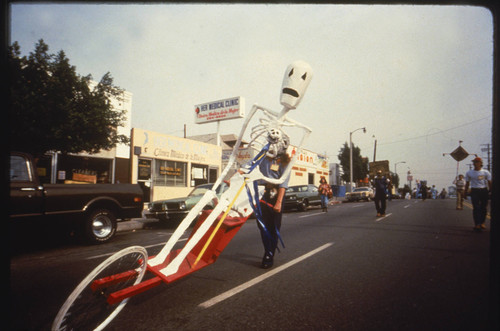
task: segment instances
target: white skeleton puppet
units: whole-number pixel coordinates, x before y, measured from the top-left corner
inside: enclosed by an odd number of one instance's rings
[[[177,272],[182,262],[210,228],[219,215],[223,214],[235,217],[248,217],[253,211],[247,195],[240,194],[246,186],[254,197],[253,185],[246,185],[260,179],[273,184],[281,184],[289,175],[297,156],[300,152],[304,142],[311,132],[309,128],[287,117],[287,113],[299,105],[312,77],[312,69],[308,64],[302,61],[296,61],[288,66],[284,76],[280,100],[283,107],[282,111],[278,113],[257,105],[253,106],[244,123],[227,165],[210,191],[206,192],[204,196],[179,225],[169,240],[159,254],[147,262],[153,267],[163,263],[174,246],[193,221],[210,201],[217,198],[215,191],[236,161],[236,157],[242,138],[251,119],[259,109],[263,111],[264,117],[259,120],[260,124],[252,128],[250,145],[258,150],[269,144],[269,148],[266,152],[266,156],[275,157],[281,152],[286,150],[290,143],[289,137],[283,131],[284,127],[297,127],[303,130],[303,136],[298,148],[298,152],[294,154],[284,173],[280,179],[274,179],[263,176],[258,167],[242,169],[243,174],[237,172],[231,177],[229,189],[222,195],[214,209],[193,235],[176,257],[165,267],[161,271],[165,276],[169,276]]]

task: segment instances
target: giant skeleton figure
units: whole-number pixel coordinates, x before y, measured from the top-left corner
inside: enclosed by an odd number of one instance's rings
[[[289,176],[297,155],[300,154],[302,146],[311,131],[308,127],[287,117],[289,111],[296,108],[300,103],[312,77],[312,69],[308,64],[302,61],[296,61],[287,67],[283,81],[280,102],[283,106],[282,112],[278,113],[258,105],[254,105],[244,123],[227,165],[223,172],[213,186],[192,209],[180,224],[159,254],[148,260],[149,266],[154,267],[163,263],[181,236],[188,228],[192,222],[209,202],[216,198],[216,190],[235,162],[237,153],[244,133],[251,119],[259,109],[265,116],[258,121],[261,123],[252,128],[250,146],[260,151],[252,162],[231,177],[229,189],[222,195],[214,209],[192,236],[176,257],[165,267],[160,272],[165,276],[169,276],[177,272],[182,262],[209,229],[216,219],[224,212],[222,219],[226,216],[246,218],[255,210],[249,197],[254,196],[258,198],[261,193],[256,185],[247,185],[251,182],[263,181],[273,184],[282,184]],[[265,177],[260,171],[257,165],[262,157],[270,157],[274,158],[286,150],[290,143],[290,139],[282,130],[286,127],[297,127],[303,130],[302,140],[298,146],[298,152],[293,155],[291,160],[281,178],[277,179]],[[247,188],[248,196],[240,194],[245,187]]]

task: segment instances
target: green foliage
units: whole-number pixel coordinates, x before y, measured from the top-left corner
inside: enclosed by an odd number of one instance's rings
[[[362,158],[359,147],[356,147],[353,143],[353,170],[354,168],[353,177],[353,182],[357,182],[367,177],[368,171],[368,162],[367,158]],[[343,171],[341,178],[346,182],[350,182],[350,149],[349,145],[346,141],[343,146],[339,151],[338,158],[342,167]]]
[[[96,153],[103,149],[108,151],[119,143],[129,144],[129,136],[117,134],[117,129],[125,120],[125,112],[114,110],[111,103],[111,97],[120,100],[123,90],[113,85],[113,80],[110,74],[106,73],[95,87],[88,86],[92,78],[90,75],[83,77],[77,74],[75,67],[70,65],[69,60],[62,50],[56,54],[49,54],[47,44],[40,40],[28,57],[21,57],[20,48],[16,41],[8,50],[7,61],[10,77],[10,95],[9,120],[11,149],[30,153],[38,157],[48,151],[58,151],[64,153],[77,153],[81,152]]]
[[[400,179],[398,174],[391,172],[390,171],[391,175],[391,181],[394,188],[400,187],[399,186]]]

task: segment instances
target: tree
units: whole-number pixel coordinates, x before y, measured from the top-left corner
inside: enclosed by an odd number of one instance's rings
[[[368,162],[361,156],[359,147],[356,147],[353,143],[353,170],[354,168],[353,177],[353,181],[356,182],[363,179],[367,177],[368,171]],[[346,182],[350,182],[350,149],[349,145],[346,141],[343,146],[339,151],[338,158],[342,167],[343,171],[341,178]]]
[[[399,176],[398,174],[391,172],[390,172],[392,180],[392,184],[394,188],[400,187],[399,186],[399,180],[400,182]]]
[[[125,122],[125,112],[112,109],[111,97],[120,100],[123,90],[113,85],[113,79],[108,71],[94,88],[89,85],[92,79],[90,75],[83,77],[77,74],[75,67],[71,65],[63,50],[56,54],[48,54],[49,46],[41,39],[35,46],[34,51],[27,56],[21,57],[20,48],[16,41],[8,50],[7,61],[10,77],[10,99],[9,112],[11,149],[30,153],[38,157],[49,151],[57,151],[63,153],[78,153],[83,152],[96,153],[102,150],[109,150],[119,143],[129,144],[129,137],[118,134],[117,128]]]

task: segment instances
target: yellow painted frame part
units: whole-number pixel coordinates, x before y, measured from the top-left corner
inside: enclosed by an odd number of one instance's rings
[[[242,186],[241,186],[236,195],[232,201],[228,206],[226,210],[215,228],[204,246],[195,261],[193,265],[193,269],[195,267],[205,252],[222,223],[225,219],[230,210],[246,184],[245,180]]]

